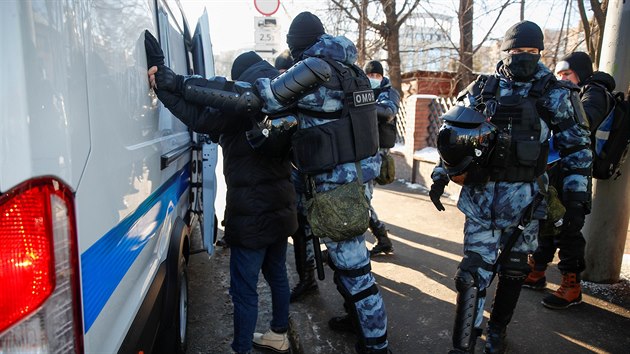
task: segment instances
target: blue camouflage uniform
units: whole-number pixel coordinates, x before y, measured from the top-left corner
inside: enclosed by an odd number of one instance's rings
[[[539,189],[537,182],[511,182],[491,181],[484,184],[464,185],[461,190],[457,206],[465,214],[464,243],[465,260],[476,255],[480,256],[484,264],[476,269],[479,291],[483,294],[493,278],[492,266],[496,262],[499,250],[518,224],[524,210],[533,200]],[[589,144],[589,132],[577,124],[565,124],[572,127],[553,134],[555,145],[560,151],[568,152],[562,159],[564,174],[563,188],[565,199],[574,197],[581,201],[588,192],[589,176],[572,174],[571,171],[590,169],[592,157],[590,149],[586,148]],[[551,112],[551,124],[560,126],[574,119],[574,110],[569,99],[570,91],[564,88],[555,86],[545,92],[541,99],[545,109]],[[535,212],[534,219],[526,227],[510,252],[527,255],[537,249],[538,219],[544,218],[546,205],[544,201]],[[531,82],[517,82],[509,80],[499,72],[499,97],[516,94],[526,97],[533,82],[550,73],[549,69],[539,62],[537,72]],[[475,327],[479,328],[482,322],[485,296],[478,297]],[[541,133],[539,139],[541,144],[549,139],[552,131],[541,117]],[[439,164],[434,170],[432,176],[433,181],[448,179],[445,169]],[[477,105],[476,98],[469,94],[464,100],[466,106],[473,107]],[[527,264],[519,264],[523,271],[529,272]],[[545,175],[543,181],[546,189],[547,180]],[[526,257],[520,260],[526,261]]]
[[[369,269],[370,261],[364,234],[339,242],[335,242],[327,238],[323,238],[328,250],[329,258],[335,268],[335,283],[346,300],[346,304],[355,308],[362,335],[366,340],[366,347],[374,349],[381,349],[386,347],[387,318],[382,297],[378,291],[368,291],[376,288],[375,279]],[[309,116],[306,110],[320,112],[338,112],[342,111],[345,95],[343,91],[321,86],[315,91],[300,98],[297,103],[299,129],[329,123],[331,119],[325,119]],[[334,37],[323,33],[318,41],[304,52],[303,58],[310,57],[328,58],[347,65],[355,63],[357,58],[357,50],[354,44],[344,36]],[[317,192],[327,191],[357,180],[358,176],[354,161],[335,166],[332,170],[311,176]],[[263,112],[273,114],[288,110],[273,96],[269,79],[261,79],[256,82],[258,93],[264,104]],[[376,154],[360,161],[363,179],[367,192],[367,185],[380,173],[380,156]],[[353,303],[348,298],[362,292],[371,294]],[[305,214],[304,203],[298,203],[302,207],[299,212]],[[348,271],[363,274],[356,276],[350,276]]]
[[[376,101],[376,105],[384,108],[390,110],[394,117],[398,114],[399,106],[400,96],[391,85],[390,81],[387,77],[383,77],[378,88],[374,89],[378,94]],[[388,238],[387,231],[383,222],[379,220],[378,216],[371,204],[370,207],[370,228],[377,238],[377,242],[387,242],[391,247],[391,242]],[[389,154],[389,148],[380,148],[378,153],[382,156]],[[372,181],[369,185],[368,189],[371,197],[372,193],[376,181]],[[379,116],[379,124],[395,124],[395,121],[382,122],[382,118]],[[385,240],[382,239],[384,236]]]

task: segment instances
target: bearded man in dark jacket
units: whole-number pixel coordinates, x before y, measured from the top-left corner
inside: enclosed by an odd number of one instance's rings
[[[246,132],[254,128],[263,118],[250,115],[239,115],[187,102],[177,90],[184,85],[171,82],[181,80],[181,76],[174,74],[167,66],[157,66],[149,69],[150,82],[155,81],[157,96],[172,113],[196,132],[219,136],[219,143],[223,150],[223,168],[227,186],[225,221],[225,239],[230,247],[230,292],[234,306],[234,337],[231,348],[237,353],[250,353],[254,342],[260,342],[264,335],[265,345],[278,352],[289,352],[288,332],[289,286],[286,268],[287,237],[297,230],[296,196],[290,177],[290,162],[288,155],[281,157],[266,156],[255,151],[248,142]],[[252,83],[259,78],[273,78],[279,74],[277,69],[253,52],[247,52],[236,58],[231,71],[232,79]],[[258,314],[258,299],[257,288],[258,276],[261,270],[271,289],[272,299],[272,318],[269,331],[264,334],[254,333]]]

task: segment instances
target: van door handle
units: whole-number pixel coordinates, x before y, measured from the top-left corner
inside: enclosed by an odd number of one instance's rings
[[[192,142],[189,142],[172,150],[162,155],[161,156],[161,171],[167,167],[172,163],[182,157],[184,154],[192,149]]]

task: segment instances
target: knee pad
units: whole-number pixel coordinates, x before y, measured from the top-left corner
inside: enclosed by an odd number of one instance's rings
[[[334,271],[334,276],[333,278],[338,290],[344,299],[348,306],[354,307],[354,303],[358,302],[367,297],[378,293],[378,289],[375,283],[370,287],[356,294],[352,295],[348,289],[346,288],[341,280],[341,276],[356,278],[370,273],[371,267],[369,263],[364,267],[357,269],[348,270],[336,268],[330,261],[329,264]]]
[[[467,251],[464,253],[464,257],[460,263],[458,269],[459,274],[459,270],[467,272],[476,277],[479,268],[492,272],[493,270],[493,265],[488,263],[484,261],[480,254],[473,252]]]
[[[477,304],[478,300],[482,295],[478,288],[477,273],[472,273],[467,270],[459,268],[455,277],[455,281],[457,290],[456,313],[453,331],[453,335],[452,340],[454,348],[467,352],[474,350],[474,344],[479,332],[474,326],[477,315]]]
[[[368,297],[379,293],[376,283],[360,292],[353,295],[344,285],[341,280],[341,276],[352,277],[354,278],[368,274],[371,270],[369,262],[367,265],[359,269],[350,270],[336,269],[334,271],[334,282],[336,285],[338,290],[344,299],[344,308],[351,318],[357,330],[358,338],[358,346],[367,350],[368,347],[378,346],[387,340],[387,332],[383,335],[379,337],[366,337],[361,327],[358,314],[359,310],[356,305],[356,303]]]
[[[511,252],[500,265],[498,274],[500,278],[511,278],[517,280],[524,280],[527,276],[531,270],[531,269],[528,263],[528,256],[526,253],[518,252]]]
[[[463,270],[459,268],[455,276],[455,283],[457,291],[462,293],[468,291],[469,289],[476,288],[478,289],[478,281],[475,273],[471,273],[467,270]]]

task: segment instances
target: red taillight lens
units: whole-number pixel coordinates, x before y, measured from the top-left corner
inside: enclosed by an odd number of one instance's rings
[[[0,203],[0,282],[4,290],[0,293],[0,332],[37,309],[52,292],[55,286],[55,277],[52,230],[50,216],[50,203],[51,195],[57,194],[52,185],[39,185],[14,194]]]
[[[23,183],[0,196],[0,352],[41,352],[82,353],[82,326],[80,313],[79,272],[74,206],[74,198],[69,188],[55,178],[36,178]]]

